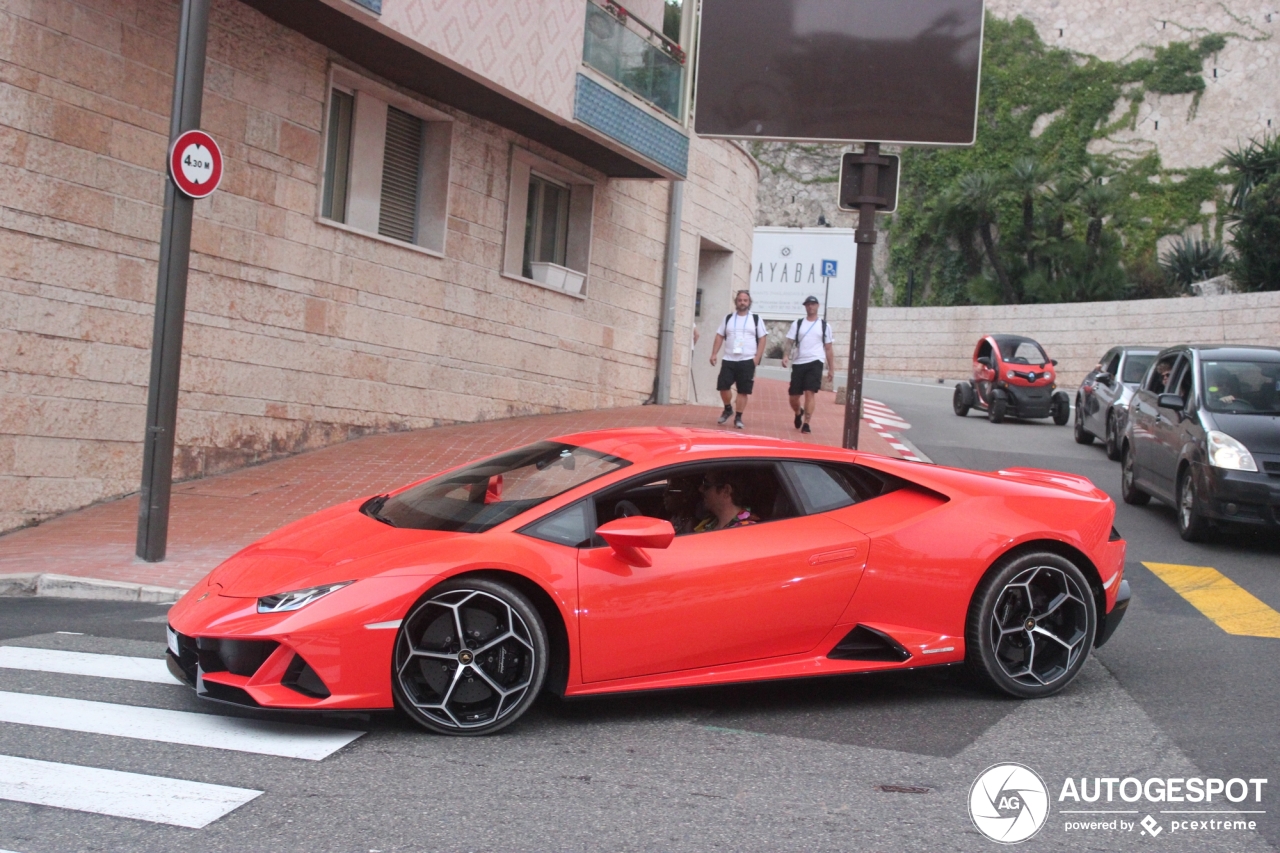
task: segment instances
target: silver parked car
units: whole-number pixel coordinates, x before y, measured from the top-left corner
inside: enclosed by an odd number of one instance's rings
[[[1119,461],[1129,401],[1160,350],[1152,347],[1118,346],[1108,351],[1099,361],[1098,366],[1085,377],[1075,397],[1074,437],[1077,443],[1089,445],[1098,437],[1103,440],[1108,458]]]

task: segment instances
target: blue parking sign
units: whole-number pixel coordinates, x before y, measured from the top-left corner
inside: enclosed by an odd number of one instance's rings
[[[821,263],[821,275],[824,277],[835,277],[837,274],[837,261],[824,259]]]

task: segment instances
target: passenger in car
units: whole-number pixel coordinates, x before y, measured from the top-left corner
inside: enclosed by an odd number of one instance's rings
[[[704,475],[699,488],[709,514],[694,527],[695,532],[704,532],[754,524],[761,520],[747,505],[750,492],[750,481],[746,472],[731,471],[711,471]]]
[[[672,477],[667,483],[663,493],[664,508],[677,535],[693,532],[696,524],[703,513],[699,513],[699,479],[695,477]]]

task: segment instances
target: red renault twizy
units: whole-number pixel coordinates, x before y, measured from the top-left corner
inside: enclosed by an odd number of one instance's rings
[[[980,339],[974,350],[972,370],[973,378],[956,386],[953,398],[953,408],[956,415],[964,417],[972,407],[985,411],[991,423],[1001,423],[1007,415],[1023,419],[1051,417],[1056,425],[1065,425],[1070,417],[1070,399],[1066,392],[1056,389],[1055,360],[1050,360],[1040,345],[1030,338],[1014,335],[989,335]]]

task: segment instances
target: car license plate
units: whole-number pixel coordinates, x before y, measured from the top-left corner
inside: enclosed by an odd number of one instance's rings
[[[180,657],[180,651],[178,641],[178,637],[175,631],[170,627],[166,626],[167,641],[169,649],[175,657]]]

